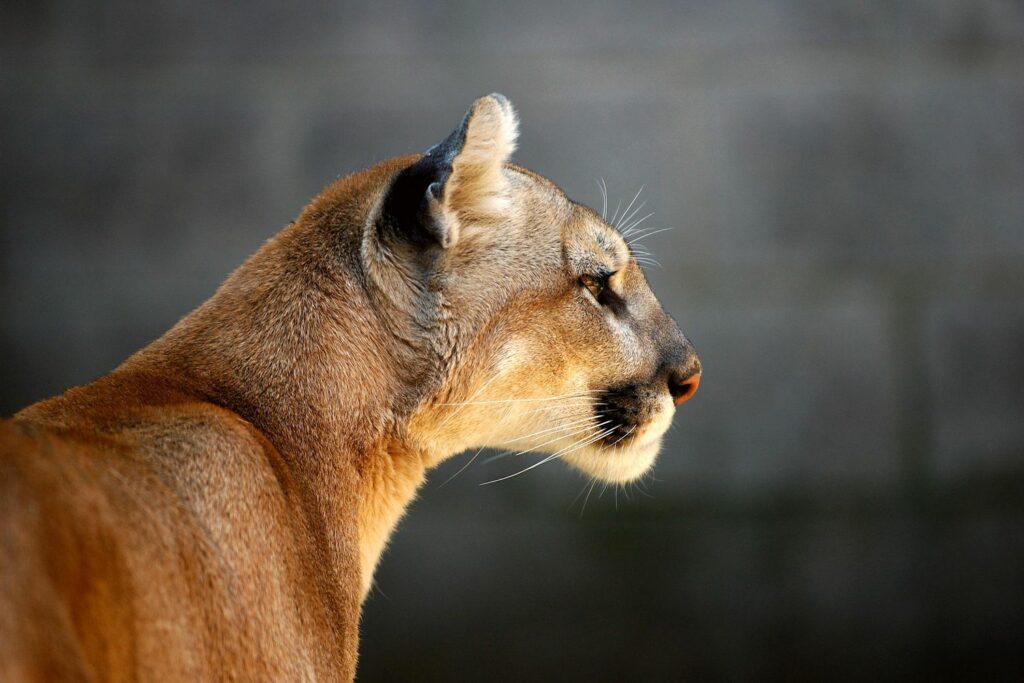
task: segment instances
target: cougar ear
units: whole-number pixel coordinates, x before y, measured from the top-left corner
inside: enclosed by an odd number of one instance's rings
[[[426,238],[446,249],[458,242],[461,225],[470,220],[486,220],[500,217],[508,205],[508,184],[501,170],[514,150],[518,131],[518,119],[508,99],[499,94],[492,94],[475,100],[457,128],[444,140],[431,148],[417,161],[396,175],[382,207],[382,218],[394,228],[416,241]]]

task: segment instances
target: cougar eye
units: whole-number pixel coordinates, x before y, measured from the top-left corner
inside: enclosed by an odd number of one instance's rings
[[[605,292],[611,273],[600,275],[584,275],[580,277],[580,282],[591,294],[597,301],[601,302],[601,295]]]

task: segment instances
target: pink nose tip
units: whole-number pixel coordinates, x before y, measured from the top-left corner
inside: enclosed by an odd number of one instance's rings
[[[690,399],[696,392],[700,383],[701,372],[697,371],[684,379],[674,378],[669,381],[669,388],[675,405],[680,405]]]

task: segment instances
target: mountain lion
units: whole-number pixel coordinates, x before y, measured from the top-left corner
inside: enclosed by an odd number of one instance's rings
[[[454,132],[424,154],[396,158],[334,182],[230,277],[211,299],[105,377],[24,409],[0,426],[0,680],[351,680],[355,673],[359,611],[388,538],[431,467],[468,448],[531,449],[565,461],[598,480],[625,483],[651,468],[675,408],[697,390],[701,367],[693,348],[651,293],[632,247],[601,215],[571,200],[549,180],[508,162],[517,138],[517,118],[508,100],[497,94],[477,99]]]

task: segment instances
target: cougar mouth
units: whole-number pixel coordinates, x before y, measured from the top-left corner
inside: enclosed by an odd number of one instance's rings
[[[604,390],[596,404],[594,410],[599,422],[609,422],[607,429],[612,430],[601,440],[605,448],[623,448],[637,445],[645,427],[651,423],[659,408],[659,398],[655,392],[639,385],[631,384]]]

